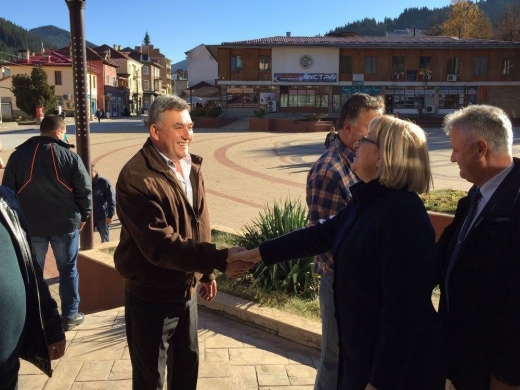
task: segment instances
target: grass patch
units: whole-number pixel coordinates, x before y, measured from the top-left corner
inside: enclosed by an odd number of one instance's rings
[[[467,195],[466,191],[455,190],[449,189],[441,189],[439,190],[433,190],[428,194],[420,195],[420,197],[424,203],[426,209],[430,211],[441,212],[445,213],[454,214],[459,200],[463,197]]]

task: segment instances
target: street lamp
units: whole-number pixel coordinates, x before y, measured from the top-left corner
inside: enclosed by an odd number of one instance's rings
[[[84,29],[84,12],[86,0],[64,0],[69,10],[70,20],[70,28],[72,55],[72,63],[75,105],[75,115],[76,135],[77,151],[90,175],[91,165],[89,133],[89,120],[90,106],[87,110],[86,81],[87,74],[86,67],[86,49]],[[80,234],[80,245],[81,249],[93,249],[93,222],[91,216],[87,221],[87,225],[82,230]]]

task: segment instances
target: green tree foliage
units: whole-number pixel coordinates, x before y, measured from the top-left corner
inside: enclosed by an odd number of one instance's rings
[[[52,112],[56,106],[55,87],[48,84],[47,79],[47,75],[41,67],[35,66],[32,71],[30,76],[25,74],[13,75],[12,78],[12,91],[16,99],[16,105],[23,111],[30,116],[34,117],[36,112],[36,106],[43,106],[46,114]]]
[[[478,4],[474,4],[467,0],[456,0],[452,6],[452,8],[447,20],[442,25],[443,35],[467,38],[482,38],[487,39],[493,37],[493,33],[491,23],[482,10],[480,9]]]
[[[145,34],[143,41],[143,44],[148,45],[150,45],[151,42],[150,37],[148,31],[146,31]]]

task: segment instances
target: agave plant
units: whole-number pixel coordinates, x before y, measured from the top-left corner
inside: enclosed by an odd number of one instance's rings
[[[312,298],[316,295],[318,283],[316,276],[313,271],[314,261],[312,257],[296,259],[266,267],[261,261],[255,265],[245,279],[253,285],[268,290],[282,291]],[[307,209],[299,201],[293,202],[288,198],[284,201],[274,202],[273,207],[266,206],[257,219],[250,225],[246,225],[244,229],[245,233],[238,244],[249,249],[256,247],[265,241],[285,234],[308,225]]]

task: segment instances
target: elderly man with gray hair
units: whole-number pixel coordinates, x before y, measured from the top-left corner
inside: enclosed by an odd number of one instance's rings
[[[188,152],[193,138],[193,127],[188,104],[177,96],[163,95],[152,102],[147,120],[149,138],[143,146],[126,164],[121,171],[116,186],[116,209],[121,222],[121,236],[114,255],[115,267],[125,280],[125,322],[131,362],[133,389],[162,389],[165,382],[165,368],[168,367],[167,388],[193,390],[197,387],[198,368],[197,311],[197,288],[200,283],[199,295],[210,302],[218,292],[213,269],[233,274],[236,268],[245,270],[244,266],[228,265],[225,258],[243,248],[218,249],[211,242],[209,215],[201,169],[202,158]]]
[[[441,298],[439,311],[442,317],[448,340],[448,376],[456,390],[516,390],[520,383],[520,160],[512,156],[513,135],[511,122],[502,109],[487,105],[472,105],[451,114],[445,118],[444,129],[449,136],[452,149],[451,161],[458,164],[461,177],[473,184],[467,197],[460,199],[453,222],[445,229],[437,245],[437,281],[441,287]]]

